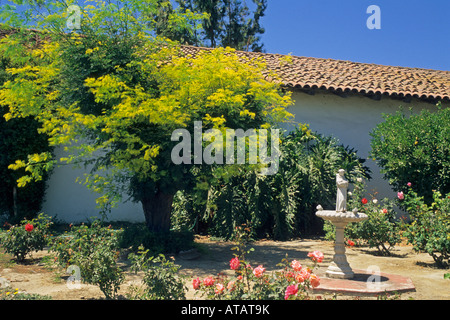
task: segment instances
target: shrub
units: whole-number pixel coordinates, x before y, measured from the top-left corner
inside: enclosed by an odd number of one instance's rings
[[[155,257],[149,257],[149,250],[144,250],[142,246],[137,254],[131,253],[128,258],[132,261],[132,265],[131,270],[144,272],[143,283],[144,281],[145,286],[142,292],[139,288],[135,288],[134,292],[130,294],[130,299],[166,300],[182,300],[187,299],[185,295],[187,288],[184,283],[184,277],[178,273],[180,266],[176,265],[172,260],[169,260],[162,254]]]
[[[206,209],[203,215],[198,214],[196,218],[205,221],[209,226],[208,232],[212,235],[226,239],[234,238],[235,227],[248,221],[255,237],[269,237],[280,240],[285,240],[303,233],[311,233],[321,222],[315,217],[315,209],[318,204],[332,206],[336,190],[335,175],[340,167],[346,170],[348,179],[353,180],[360,176],[369,178],[370,171],[364,164],[364,159],[360,159],[354,150],[340,145],[336,139],[311,132],[307,126],[303,125],[292,132],[281,136],[279,169],[276,174],[269,176],[261,176],[252,171],[242,170],[232,177],[215,182],[209,190]],[[188,215],[180,211],[184,218]],[[186,202],[186,197],[181,199]],[[178,214],[176,209],[174,215]]]
[[[430,206],[426,204],[423,196],[419,196],[410,186],[404,195],[403,199],[399,200],[406,209],[410,216],[412,221],[407,227],[405,235],[416,251],[427,252],[434,260],[439,267],[446,268],[450,267],[450,193],[444,196],[439,191],[433,190],[433,202]]]
[[[49,243],[50,235],[49,229],[52,223],[51,218],[42,213],[32,220],[24,220],[18,225],[11,226],[9,230],[1,235],[1,243],[7,253],[9,253],[13,255],[19,263],[24,261],[29,252],[42,250]]]
[[[56,255],[55,260],[62,266],[66,268],[70,265],[75,265],[79,267],[82,280],[85,283],[97,285],[103,293],[107,299],[114,298],[124,279],[123,271],[118,267],[117,262],[119,254],[119,233],[122,231],[112,230],[111,227],[104,227],[99,219],[94,219],[90,225],[83,224],[79,226],[73,227],[69,235],[57,239],[54,243],[51,249]]]
[[[384,114],[384,122],[380,123],[371,133],[371,157],[375,159],[380,167],[383,174],[395,190],[399,190],[409,182],[413,184],[413,189],[419,196],[423,196],[426,203],[430,205],[433,200],[433,189],[445,194],[450,193],[450,154],[448,146],[450,145],[450,108],[443,109],[439,104],[435,113],[425,110],[420,113],[407,117],[402,111],[392,115]]]

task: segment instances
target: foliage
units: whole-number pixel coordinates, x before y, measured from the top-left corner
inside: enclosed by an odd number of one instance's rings
[[[104,294],[107,299],[114,298],[121,284],[124,280],[124,276],[122,271],[117,264],[119,253],[119,236],[120,230],[112,230],[110,226],[104,227],[99,219],[94,219],[90,225],[84,224],[72,227],[70,234],[55,240],[50,250],[55,253],[55,261],[61,266],[65,268],[71,265],[77,266],[80,270],[81,280],[85,283],[97,285]]]
[[[270,237],[284,240],[303,233],[311,232],[317,222],[315,218],[315,209],[318,204],[332,206],[336,192],[335,175],[339,168],[345,169],[350,180],[355,181],[357,177],[369,177],[370,170],[364,165],[364,159],[360,159],[354,150],[338,144],[336,139],[311,132],[307,126],[303,125],[294,131],[281,137],[280,149],[281,153],[278,172],[270,176],[261,176],[252,171],[241,170],[231,178],[219,180],[211,186],[206,197],[206,205],[195,199],[199,195],[183,193],[176,201],[174,216],[183,215],[185,225],[191,226],[201,220],[209,226],[208,233],[222,238],[231,239],[238,225],[248,222],[255,237]],[[186,213],[186,208],[191,209],[190,213]],[[182,199],[183,206],[178,205]]]
[[[1,238],[1,244],[5,251],[13,255],[18,262],[23,262],[29,252],[42,250],[49,243],[50,237],[50,227],[52,223],[50,218],[42,213],[32,220],[24,220],[18,225],[12,225],[7,231],[0,234]]]
[[[357,207],[358,212],[365,213],[369,218],[361,222],[348,224],[345,230],[345,237],[369,246],[369,248],[376,248],[381,255],[391,255],[391,249],[397,244],[401,242],[401,223],[396,217],[396,213],[394,209],[396,201],[386,198],[379,200],[376,195],[376,191],[374,194],[367,194],[363,179],[358,179],[354,184],[354,190],[348,193],[348,209],[352,210]],[[333,225],[327,221],[324,228],[327,233],[326,238],[331,240],[335,238],[335,229]]]
[[[442,108],[439,103],[433,113],[425,109],[418,114],[413,114],[408,117],[405,113],[399,112],[393,115],[384,115],[384,122],[380,123],[372,132],[371,155],[382,169],[381,171],[392,186],[394,190],[398,190],[408,183],[412,183],[414,191],[423,196],[426,203],[430,205],[434,198],[431,190],[436,190],[444,194],[450,193],[450,176],[448,168],[450,167],[450,152],[448,147],[450,142],[450,108]]]
[[[39,121],[52,146],[64,146],[67,156],[55,160],[49,152],[35,154],[27,160],[17,160],[10,168],[15,170],[27,168],[29,174],[18,179],[20,187],[41,178],[46,171],[61,163],[89,165],[92,170],[82,181],[93,190],[101,194],[98,204],[106,207],[117,202],[126,191],[134,201],[142,202],[148,227],[155,231],[168,231],[170,226],[167,222],[174,193],[198,178],[193,187],[200,188],[215,176],[226,175],[230,165],[216,171],[214,165],[208,166],[188,163],[174,164],[171,160],[171,152],[176,143],[171,139],[174,129],[185,128],[193,136],[194,121],[203,121],[203,131],[214,128],[223,132],[228,128],[254,129],[265,128],[291,118],[286,109],[292,102],[289,93],[283,93],[276,81],[268,81],[266,65],[260,60],[247,60],[237,56],[232,49],[218,49],[206,51],[194,58],[183,56],[175,43],[154,35],[154,25],[146,23],[146,18],[157,9],[157,0],[129,0],[122,8],[96,0],[96,6],[85,6],[82,12],[80,29],[70,33],[65,32],[66,13],[64,4],[58,3],[44,7],[52,14],[44,16],[25,16],[40,29],[40,47],[25,47],[24,31],[13,32],[2,41],[0,48],[18,66],[7,70],[13,79],[6,82],[0,91],[0,103],[10,107],[4,119],[31,116]],[[187,18],[180,13],[174,13],[174,17]],[[277,74],[270,74],[272,80],[278,79]]]
[[[179,274],[180,266],[175,264],[171,257],[169,261],[163,254],[156,256],[149,257],[149,250],[144,250],[142,246],[137,254],[131,253],[128,257],[132,263],[131,270],[136,272],[143,271],[144,273],[143,281],[145,286],[143,290],[139,290],[139,288],[135,288],[133,292],[130,296],[131,299],[159,300],[182,300],[186,299],[185,294],[187,290],[183,276]]]
[[[170,231],[166,233],[158,233],[152,232],[143,224],[133,224],[124,229],[120,236],[119,241],[120,247],[131,249],[132,252],[138,252],[140,246],[148,250],[155,255],[167,253],[178,253],[181,251],[187,250],[192,248],[194,241],[194,236],[192,232],[186,231]]]
[[[175,0],[183,12],[193,12],[204,13],[208,16],[203,19],[202,28],[195,33],[195,38],[184,36],[187,33],[174,35],[184,37],[176,38],[167,37],[173,40],[189,40],[187,44],[194,44],[198,46],[208,46],[213,48],[220,47],[229,47],[240,50],[259,52],[264,48],[259,35],[265,32],[264,28],[260,25],[260,19],[264,16],[267,5],[267,0],[252,0],[255,9],[252,13],[246,3],[239,0]]]
[[[3,116],[9,111],[5,106],[0,106],[0,179],[2,183],[0,186],[0,213],[7,212],[9,216],[9,221],[16,224],[26,217],[30,219],[36,216],[41,207],[45,191],[45,182],[48,175],[44,176],[42,180],[31,183],[26,188],[17,188],[16,181],[19,177],[25,174],[25,169],[15,172],[7,167],[19,159],[26,160],[28,155],[31,154],[51,151],[47,140],[47,136],[38,133],[39,123],[31,117],[13,119],[6,121]],[[7,58],[0,58],[0,83],[2,84],[12,77],[7,73],[7,68],[14,67]]]
[[[237,227],[237,245],[234,249],[237,253],[234,258],[230,260],[230,269],[234,270],[236,276],[231,279],[221,273],[217,277],[209,276],[202,280],[198,277],[194,279],[192,283],[197,295],[215,300],[277,300],[308,299],[308,294],[307,289],[318,286],[320,282],[319,277],[312,272],[317,265],[323,258],[323,254],[318,251],[311,252],[307,255],[313,260],[313,267],[305,267],[295,260],[289,261],[286,256],[281,263],[277,265],[281,269],[270,274],[266,273],[266,269],[261,265],[254,268],[245,259],[245,255],[251,251],[245,249],[246,245],[242,240],[248,239],[248,235],[244,235],[250,230],[246,227]]]
[[[405,234],[409,242],[413,245],[415,250],[428,253],[434,260],[439,267],[448,268],[450,265],[450,193],[443,195],[437,190],[433,190],[433,201],[430,205],[426,204],[423,196],[419,196],[413,186],[408,186],[407,192],[404,195],[404,199],[399,200],[405,208],[410,216],[412,221],[407,227]]]

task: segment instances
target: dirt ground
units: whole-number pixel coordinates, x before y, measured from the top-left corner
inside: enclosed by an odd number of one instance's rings
[[[400,299],[431,300],[450,300],[450,280],[444,278],[444,274],[450,270],[438,269],[435,265],[433,260],[427,253],[415,253],[409,245],[399,245],[392,250],[393,256],[387,257],[377,255],[376,250],[363,247],[353,247],[346,250],[348,261],[353,269],[366,269],[370,266],[377,266],[382,273],[396,274],[410,278],[415,286],[416,291],[401,294]],[[62,271],[58,272],[45,266],[41,259],[49,253],[45,250],[33,254],[27,264],[21,265],[9,262],[6,255],[2,255],[0,263],[0,278],[6,279],[13,289],[17,288],[22,291],[44,295],[48,295],[57,300],[103,299],[103,295],[97,286],[82,284],[80,288],[74,288],[67,285],[67,276]],[[310,261],[306,253],[317,249],[324,253],[324,260],[316,273],[322,275],[332,260],[333,252],[333,242],[316,239],[304,239],[293,241],[281,242],[264,240],[255,242],[251,245],[255,250],[247,256],[253,267],[261,264],[269,271],[277,269],[277,264],[288,254],[289,259],[297,259],[307,266]],[[199,257],[195,259],[184,258],[180,255],[175,255],[175,262],[181,266],[180,272],[192,278],[197,276],[201,278],[210,275],[216,275],[220,272],[231,275],[234,273],[229,269],[229,261],[233,256],[232,248],[235,244],[228,242],[212,241],[206,238],[196,238]],[[140,283],[141,275],[127,272],[125,282],[121,287],[120,294],[125,295],[130,286]],[[193,294],[193,289],[188,292],[188,299],[198,299]],[[337,299],[355,299],[355,297],[340,295]],[[187,287],[191,288],[191,279]]]

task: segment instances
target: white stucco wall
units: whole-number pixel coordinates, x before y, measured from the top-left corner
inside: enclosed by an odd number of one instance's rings
[[[378,101],[359,95],[354,95],[344,98],[325,91],[320,91],[313,96],[302,92],[293,92],[293,98],[296,104],[288,109],[295,115],[295,122],[309,124],[311,130],[327,135],[334,135],[343,145],[348,145],[356,149],[361,157],[367,158],[370,150],[370,137],[369,132],[381,121],[383,113],[395,113],[401,104],[407,109],[412,107],[414,113],[426,108],[434,111],[435,105],[415,100],[410,103],[405,103],[385,97]],[[48,182],[46,197],[42,210],[49,215],[56,216],[59,220],[73,223],[85,221],[99,212],[95,200],[98,195],[90,191],[84,186],[74,181],[79,176],[83,176],[84,170],[66,166],[55,169]],[[137,203],[127,202],[113,209],[110,215],[110,220],[145,221],[141,205]],[[379,197],[396,196],[385,180],[383,180],[378,168],[373,160],[368,159],[366,163],[372,170],[372,180],[369,184],[369,191],[375,190],[379,192]],[[285,125],[285,129],[292,129],[295,124]],[[57,156],[62,156],[61,151],[57,151]]]
[[[413,113],[418,113],[423,109],[436,110],[435,104],[433,104],[414,99],[409,103],[384,97],[380,100],[376,100],[360,95],[351,95],[344,98],[335,94],[325,91],[319,91],[315,95],[311,95],[297,91],[292,94],[296,104],[288,109],[295,115],[295,122],[300,123],[309,124],[311,130],[326,135],[331,135],[337,138],[344,145],[348,145],[356,150],[360,157],[367,159],[365,164],[372,170],[372,180],[368,182],[368,192],[377,191],[378,198],[391,197],[397,195],[391,189],[387,181],[382,178],[379,168],[373,160],[368,158],[370,150],[370,142],[371,138],[369,133],[375,128],[377,124],[383,121],[382,113],[394,113],[399,110],[402,105],[405,112],[409,112],[410,107]],[[284,126],[286,129],[293,128],[293,124]]]
[[[100,216],[100,211],[97,207],[96,200],[100,195],[91,191],[85,186],[75,181],[78,177],[83,177],[86,170],[65,165],[55,169],[47,182],[47,189],[42,211],[51,216],[55,217],[59,220],[64,222],[73,223],[85,222],[91,217],[96,216]],[[110,221],[121,221],[140,222],[145,221],[142,208],[140,204],[129,201],[114,207],[108,217]],[[54,155],[58,158],[64,155],[62,149],[57,149]],[[125,195],[124,199],[128,199]]]

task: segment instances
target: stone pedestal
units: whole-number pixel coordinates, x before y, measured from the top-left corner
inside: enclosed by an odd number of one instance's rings
[[[333,260],[326,272],[326,275],[331,278],[344,279],[349,279],[353,278],[354,274],[347,260],[345,252],[344,231],[347,224],[351,222],[360,222],[367,219],[369,217],[363,213],[351,212],[339,212],[328,210],[319,210],[315,214],[325,220],[329,220],[335,226],[336,230],[335,243]]]
[[[345,252],[344,234],[345,226],[348,224],[345,222],[336,223],[338,222],[334,223],[336,230],[336,236],[335,245],[334,249],[335,253],[333,257],[333,261],[330,265],[326,272],[326,275],[331,278],[346,279],[353,278],[354,274],[347,260]]]

